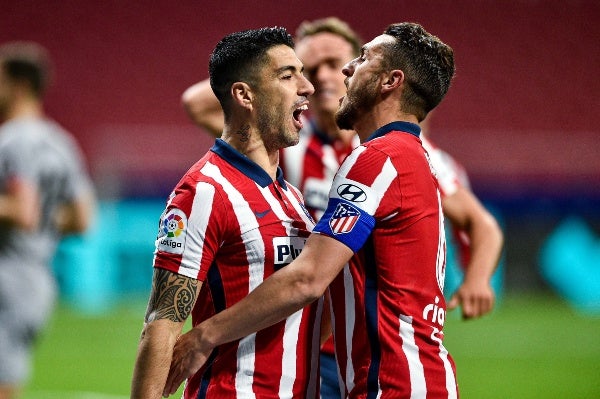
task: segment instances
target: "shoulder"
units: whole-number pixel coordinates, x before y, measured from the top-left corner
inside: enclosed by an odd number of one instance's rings
[[[216,154],[209,150],[205,155],[191,166],[181,178],[172,192],[170,201],[180,204],[180,206],[191,207],[196,198],[202,198],[204,201],[198,201],[198,206],[214,206],[214,203],[219,203],[223,200],[214,200],[215,195],[221,198],[227,197],[222,194],[225,181],[230,183],[236,180],[235,175],[239,172]]]
[[[350,157],[356,157],[360,156],[361,159],[369,159],[373,160],[378,158],[383,159],[401,160],[407,157],[417,156],[424,157],[424,149],[417,137],[409,133],[392,131],[382,136],[368,141],[355,148],[352,152]]]

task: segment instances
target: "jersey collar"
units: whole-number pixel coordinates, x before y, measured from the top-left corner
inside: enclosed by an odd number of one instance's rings
[[[266,171],[254,162],[243,155],[233,147],[220,138],[217,138],[215,143],[210,150],[218,155],[237,169],[249,178],[253,180],[263,188],[273,183],[273,181]],[[286,189],[286,185],[281,168],[278,166],[276,174],[276,179],[282,188]]]
[[[368,137],[365,141],[366,142],[382,136],[391,131],[400,131],[412,134],[417,137],[421,136],[420,135],[421,129],[419,125],[413,123],[402,121],[396,121],[385,125],[379,128]]]

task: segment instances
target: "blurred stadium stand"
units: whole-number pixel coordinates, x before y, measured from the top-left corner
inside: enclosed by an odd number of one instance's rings
[[[562,271],[582,261],[588,269],[580,279],[589,280],[600,273],[599,254],[579,248],[581,228],[564,228],[577,219],[585,225],[589,235],[597,238],[600,231],[600,82],[596,72],[600,63],[600,2],[594,0],[560,1],[440,1],[382,0],[365,15],[363,1],[349,0],[342,9],[336,2],[302,2],[297,9],[286,3],[265,0],[260,8],[252,2],[184,1],[125,2],[25,2],[2,2],[0,17],[0,42],[11,40],[35,40],[46,46],[54,58],[55,78],[46,101],[48,112],[77,136],[86,155],[102,201],[96,228],[84,237],[70,238],[62,244],[55,263],[64,297],[82,308],[102,308],[120,297],[141,291],[147,296],[156,226],[166,196],[186,169],[210,146],[212,139],[191,124],[181,106],[179,97],[190,84],[207,77],[207,59],[214,45],[227,32],[261,26],[282,25],[292,31],[304,20],[336,15],[350,23],[367,40],[379,34],[387,24],[398,20],[417,21],[455,48],[457,71],[453,86],[430,124],[432,139],[465,165],[476,193],[502,220],[506,238],[501,290],[506,292],[551,289],[567,297],[569,293],[553,282],[567,279],[550,273],[549,259],[563,262]],[[390,16],[390,8],[403,10]],[[575,288],[583,281],[577,278],[572,284]]]

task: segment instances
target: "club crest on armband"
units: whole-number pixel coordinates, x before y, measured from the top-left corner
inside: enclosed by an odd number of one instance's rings
[[[331,229],[334,234],[340,234],[349,233],[353,228],[357,222],[360,216],[359,210],[352,206],[348,204],[344,203],[339,203],[336,208],[329,220],[329,225]]]

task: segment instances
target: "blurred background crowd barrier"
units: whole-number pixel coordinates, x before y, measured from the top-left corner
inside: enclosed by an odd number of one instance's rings
[[[133,297],[148,296],[152,273],[152,261],[159,216],[164,208],[165,201],[160,199],[132,199],[119,201],[103,201],[99,207],[96,225],[87,235],[64,239],[59,247],[54,263],[54,267],[64,300],[77,310],[91,314],[101,313],[109,310],[123,301]],[[531,291],[550,289],[562,297],[576,310],[584,314],[600,316],[600,239],[582,217],[568,215],[544,235],[528,237],[520,235],[507,240],[529,240],[527,255],[534,254],[533,270],[506,270],[506,250],[492,280],[492,284],[500,304],[506,290]],[[450,231],[448,231],[448,259],[445,288],[447,296],[451,295],[461,282],[463,275],[458,259],[457,248]],[[518,216],[499,212],[495,207],[490,207],[506,232],[513,233],[506,228],[505,218],[512,219]],[[508,253],[513,245],[508,245]]]

